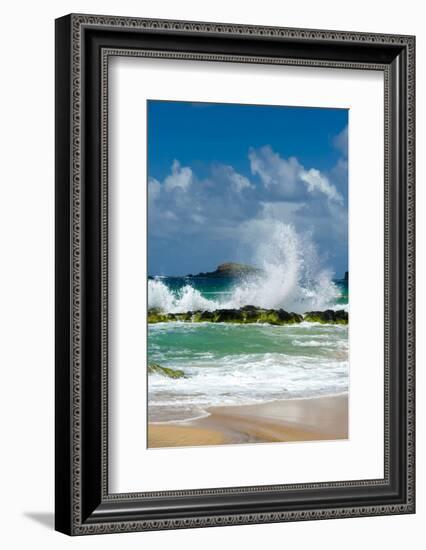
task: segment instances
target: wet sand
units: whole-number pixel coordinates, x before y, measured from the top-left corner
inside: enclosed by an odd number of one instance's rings
[[[308,399],[281,400],[262,404],[224,407],[213,407],[208,410],[210,416],[192,421],[176,423],[149,423],[148,428],[148,446],[152,448],[232,444],[241,443],[261,443],[303,441],[348,439],[348,396],[346,395]]]

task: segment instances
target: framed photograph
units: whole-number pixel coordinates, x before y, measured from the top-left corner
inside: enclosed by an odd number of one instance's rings
[[[414,270],[415,38],[408,36],[71,14],[56,21],[56,530],[74,535],[414,513]]]

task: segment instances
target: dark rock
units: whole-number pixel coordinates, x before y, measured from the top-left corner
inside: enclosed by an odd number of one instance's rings
[[[324,311],[314,311],[308,312],[304,314],[304,319],[305,321],[332,324],[348,324],[348,313],[343,310],[333,311],[335,310],[326,310]]]
[[[214,312],[206,311],[202,311],[200,312],[194,312],[192,316],[192,321],[195,322],[213,322],[214,320]]]
[[[166,377],[174,379],[184,378],[185,374],[182,370],[165,367],[155,363],[148,365],[148,374],[159,374]]]
[[[212,311],[199,311],[180,313],[164,313],[158,310],[152,309],[148,311],[148,323],[169,322],[177,321],[186,322],[209,322],[218,323],[222,322],[246,324],[255,323],[262,323],[274,325],[283,325],[300,323],[304,320],[306,321],[322,323],[348,324],[348,313],[343,310],[333,311],[335,310],[315,311],[308,312],[303,315],[292,312],[288,312],[282,309],[264,309],[249,305],[238,309],[219,309]]]
[[[259,319],[259,313],[258,309],[251,306],[247,309],[242,309],[244,316],[244,322],[247,323],[254,323],[258,321]]]
[[[167,322],[169,319],[169,314],[163,312],[157,309],[152,309],[148,310],[148,323],[152,323]]]
[[[244,315],[242,311],[237,309],[221,309],[214,312],[214,316],[215,322],[233,322],[240,323],[244,322]]]

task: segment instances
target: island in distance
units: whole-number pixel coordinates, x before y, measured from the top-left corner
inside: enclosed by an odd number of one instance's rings
[[[191,274],[188,274],[187,277],[200,277],[223,278],[236,278],[244,276],[253,275],[258,275],[262,274],[262,270],[251,266],[250,265],[233,262],[228,262],[219,265],[215,271],[209,272],[201,272],[195,275]]]
[[[195,278],[203,277],[206,278],[238,278],[253,275],[261,275],[264,270],[249,265],[235,262],[227,262],[219,265],[214,271],[208,272],[201,272],[197,274],[188,274],[184,277]],[[349,273],[346,271],[342,280],[348,282],[349,278]]]
[[[190,273],[182,277],[186,278],[238,278],[255,275],[262,275],[264,270],[249,265],[235,262],[226,262],[219,265],[214,271],[208,272],[200,272],[196,274]],[[346,271],[342,280],[348,283],[349,277],[349,273]],[[148,279],[154,280],[156,278],[149,274]],[[174,278],[179,278],[178,276]]]

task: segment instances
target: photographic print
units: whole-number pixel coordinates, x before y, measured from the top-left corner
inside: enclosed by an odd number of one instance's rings
[[[348,257],[348,110],[343,109],[149,100],[147,131],[148,153],[148,353],[148,448],[348,439],[349,344],[348,340],[349,280]]]

